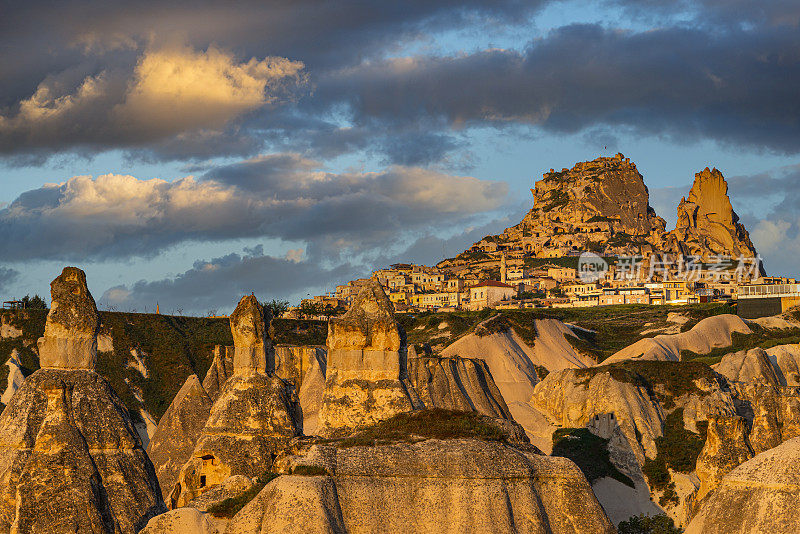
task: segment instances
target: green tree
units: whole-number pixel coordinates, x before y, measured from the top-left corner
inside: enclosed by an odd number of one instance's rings
[[[43,298],[42,298],[37,294],[32,297],[27,295],[21,299],[22,304],[24,309],[47,309],[47,305]]]
[[[316,302],[307,301],[303,302],[299,308],[299,312],[302,316],[306,318],[320,315],[323,310],[322,305]]]
[[[263,307],[269,310],[274,318],[279,318],[288,310],[289,306],[289,302],[285,300],[280,300],[272,299],[272,301],[267,303],[262,303]]]

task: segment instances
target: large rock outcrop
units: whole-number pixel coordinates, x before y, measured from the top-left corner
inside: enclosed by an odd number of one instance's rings
[[[568,341],[569,337],[576,338],[573,330],[563,322],[553,319],[535,319],[534,324],[536,336],[532,346],[522,339],[512,327],[503,331],[482,335],[476,332],[461,337],[442,351],[442,356],[451,357],[459,356],[484,360],[515,421],[522,425],[531,441],[543,451],[548,452],[552,444],[551,439],[555,426],[548,421],[545,415],[531,403],[534,388],[540,381],[539,373],[573,368],[584,368],[595,364],[593,359],[576,351]]]
[[[202,387],[196,375],[192,374],[187,379],[162,417],[148,446],[147,452],[155,468],[164,498],[166,499],[174,486],[182,466],[190,459],[202,431],[209,417],[212,401]]]
[[[28,377],[0,416],[0,532],[31,533],[75,532],[118,534],[138,532],[152,516],[165,511],[154,469],[143,449],[128,412],[107,381],[94,371],[98,314],[81,270],[69,266],[52,284],[52,307],[45,331],[43,368]]]
[[[753,258],[757,255],[748,233],[733,210],[728,194],[728,186],[721,172],[715,168],[711,169],[707,168],[695,175],[695,180],[688,196],[682,199],[677,209],[678,221],[675,229],[665,236],[665,251],[686,256],[699,256],[705,261],[714,261],[716,256],[724,256]]]
[[[52,305],[47,317],[44,336],[39,342],[39,358],[41,368],[84,369],[94,370],[97,356],[97,337],[99,326],[99,319],[95,302],[88,289],[84,271],[74,267],[66,267],[63,271],[51,284]]]
[[[706,436],[706,442],[697,460],[696,467],[696,472],[701,484],[695,499],[699,502],[713,489],[718,485],[723,477],[734,468],[753,457],[753,453],[746,439],[746,422],[744,418],[737,416],[709,416]]]
[[[532,401],[535,406],[554,420],[557,425],[570,428],[583,428],[598,415],[613,414],[622,432],[627,439],[640,465],[644,464],[645,457],[654,458],[657,453],[655,438],[662,436],[662,426],[665,416],[659,404],[653,401],[645,387],[636,383],[617,380],[607,371],[587,373],[570,369],[551,373],[534,389]]]
[[[232,333],[236,344],[233,374],[225,383],[214,404],[190,460],[184,465],[170,494],[169,502],[170,508],[181,507],[234,474],[255,478],[269,469],[276,454],[284,448],[291,439],[302,433],[302,423],[299,419],[296,396],[292,387],[274,375],[274,360],[269,356],[268,319],[263,308],[252,295],[242,298],[230,319]]]
[[[440,408],[459,411],[475,411],[491,417],[512,419],[511,414],[484,360],[455,357],[410,357],[408,361],[410,381],[426,408]]]
[[[324,435],[335,435],[349,432],[358,427],[370,425],[402,412],[410,411],[421,406],[408,381],[407,370],[405,336],[394,318],[394,309],[377,280],[370,280],[364,285],[348,311],[343,316],[329,320],[327,342],[328,354],[325,390],[319,416],[319,434]]]
[[[759,454],[735,468],[723,477],[718,487],[711,492],[701,504],[698,512],[686,529],[686,534],[746,534],[757,533],[786,534],[795,533],[800,523],[800,436]]]
[[[726,355],[719,363],[712,366],[716,371],[730,380],[737,382],[745,382],[760,383],[775,386],[800,386],[800,346],[792,344],[793,345],[781,345],[765,350],[757,347],[749,350],[744,350]]]
[[[753,451],[757,454],[777,446],[787,440],[800,436],[800,387],[780,387],[758,383],[736,383],[734,389],[738,404],[738,412],[749,421],[750,430],[748,439]]]
[[[301,465],[313,465],[330,476],[282,476],[268,484],[259,495],[232,519],[226,534],[294,532],[299,533],[386,533],[390,532],[493,533],[507,532],[530,533],[609,533],[615,531],[583,475],[570,460],[544,456],[495,442],[461,439],[457,440],[430,440],[413,444],[404,443],[369,447],[338,448],[329,446],[314,446],[301,460]]]
[[[535,205],[519,224],[504,231],[501,239],[519,243],[524,250],[542,257],[564,256],[571,250],[594,250],[626,254],[642,253],[641,243],[658,246],[666,224],[649,205],[649,192],[635,165],[621,154],[611,157],[601,157],[591,161],[576,163],[573,168],[545,173],[532,190]]]

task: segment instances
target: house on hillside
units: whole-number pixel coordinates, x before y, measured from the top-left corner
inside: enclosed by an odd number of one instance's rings
[[[469,301],[465,307],[471,310],[480,310],[487,307],[491,307],[503,300],[509,299],[516,295],[517,291],[515,288],[507,284],[493,280],[484,280],[470,288],[470,294]]]

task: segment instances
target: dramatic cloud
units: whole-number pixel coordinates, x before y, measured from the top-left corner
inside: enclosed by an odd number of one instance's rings
[[[668,136],[679,143],[706,137],[723,142],[794,153],[800,150],[800,108],[793,88],[800,84],[800,34],[792,27],[771,28],[767,31],[730,29],[710,33],[704,28],[672,27],[642,32],[620,31],[596,25],[571,25],[554,31],[544,38],[532,41],[524,51],[496,49],[448,57],[408,57],[369,62],[328,74],[318,80],[317,99],[347,102],[357,125],[378,120],[404,124],[415,121],[446,120],[451,128],[490,124],[501,128],[510,123],[530,124],[555,133],[574,133],[599,125],[622,126],[642,135]]]
[[[0,231],[5,236],[0,245],[0,255],[9,262],[30,259],[73,259],[151,256],[171,245],[189,240],[212,241],[250,237],[270,237],[311,243],[310,253],[360,252],[369,247],[387,248],[409,232],[426,228],[434,229],[468,220],[472,216],[499,208],[506,201],[506,183],[483,181],[469,176],[454,176],[415,167],[392,167],[382,172],[333,174],[317,170],[318,164],[295,155],[271,155],[216,169],[200,180],[189,177],[171,182],[157,179],[142,180],[126,175],[77,176],[60,185],[48,185],[22,194],[0,213]]]
[[[231,254],[208,261],[197,261],[191,269],[174,277],[153,281],[140,281],[128,286],[117,286],[109,289],[97,300],[100,308],[110,308],[122,311],[152,309],[159,303],[163,313],[176,313],[179,308],[182,313],[205,314],[209,312],[228,313],[234,308],[241,296],[253,292],[262,301],[278,298],[288,298],[296,301],[310,293],[314,295],[328,290],[335,284],[358,277],[362,273],[346,263],[328,270],[307,261],[277,258],[264,254],[260,246],[244,255]]]
[[[73,73],[50,77],[41,83],[33,94],[20,102],[16,113],[0,115],[0,150],[12,152],[22,140],[29,148],[104,147],[145,144],[182,135],[204,137],[207,141],[221,135],[229,123],[246,113],[288,97],[290,89],[305,82],[302,63],[278,57],[270,57],[239,62],[230,54],[213,47],[203,52],[184,47],[145,51],[130,73],[124,70],[106,71],[82,79],[73,90],[70,83]]]

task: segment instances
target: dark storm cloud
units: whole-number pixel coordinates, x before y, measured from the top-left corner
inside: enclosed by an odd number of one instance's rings
[[[392,167],[380,172],[354,172],[335,174],[320,171],[318,163],[293,155],[270,155],[215,169],[199,180],[190,177],[170,182],[156,179],[142,180],[126,175],[77,176],[64,183],[47,185],[23,194],[0,212],[0,257],[7,261],[34,259],[99,259],[153,256],[171,245],[188,241],[221,241],[234,238],[269,237],[309,243],[308,254],[335,257],[344,252],[358,253],[370,248],[389,249],[410,232],[462,224],[477,215],[500,208],[506,200],[508,185],[467,176],[456,176],[417,167]]]
[[[220,3],[216,2],[33,2],[4,6],[0,20],[0,82],[4,89],[0,97],[0,151],[10,164],[34,163],[54,150],[98,151],[116,148],[131,150],[136,156],[166,159],[198,159],[223,154],[253,154],[263,146],[257,130],[264,131],[264,124],[242,131],[241,124],[252,113],[274,108],[249,99],[234,108],[196,101],[191,108],[202,117],[209,109],[216,118],[191,122],[191,114],[141,116],[153,103],[149,101],[127,113],[129,93],[137,84],[136,67],[153,54],[183,47],[199,55],[192,60],[197,65],[212,47],[230,53],[229,67],[238,68],[251,59],[280,58],[301,62],[311,73],[358,63],[366,58],[377,57],[409,40],[426,39],[429,33],[469,25],[487,26],[518,21],[539,7],[540,2],[471,0],[455,1],[320,2],[308,0],[298,1]],[[340,131],[334,131],[327,134],[342,138]],[[222,70],[219,79],[228,77]],[[332,143],[319,141],[315,145]]]
[[[524,25],[546,1],[349,2],[307,2],[182,3],[178,2],[32,3],[5,8],[0,27],[0,150],[8,164],[38,163],[55,151],[91,152],[119,148],[145,159],[201,160],[220,155],[250,155],[267,150],[300,152],[307,157],[325,159],[356,152],[376,155],[391,164],[424,165],[458,159],[464,147],[458,132],[470,126],[503,128],[523,125],[558,134],[625,131],[687,143],[706,138],[750,149],[794,153],[800,150],[800,105],[795,95],[800,79],[800,36],[796,28],[800,11],[796,2],[619,0],[608,3],[622,6],[633,16],[651,19],[652,31],[624,31],[601,25],[568,25],[512,49],[491,49],[455,55],[398,57],[415,38],[423,42],[451,28],[501,29]],[[223,86],[212,101],[186,99],[179,80],[141,84],[143,65],[169,64],[175,60]],[[276,69],[270,76],[248,65],[282,61],[299,69]],[[165,97],[142,87],[174,88]],[[227,87],[231,72],[238,82]]]
[[[359,277],[362,273],[346,263],[328,269],[307,261],[297,261],[265,255],[259,246],[243,255],[234,253],[209,260],[197,260],[191,269],[174,277],[151,281],[141,281],[108,289],[97,301],[101,308],[111,307],[123,311],[135,309],[141,311],[146,307],[153,308],[158,301],[163,313],[175,313],[179,307],[183,313],[204,314],[211,310],[221,313],[230,312],[242,296],[254,292],[260,301],[268,301],[274,298],[295,300],[305,297],[308,292],[313,295],[327,290],[338,282]]]
[[[370,63],[320,79],[317,98],[348,101],[357,122],[380,119],[397,123],[442,117],[453,127],[488,124],[528,123],[555,133],[574,133],[598,125],[623,126],[641,134],[668,136],[679,143],[708,138],[739,145],[789,152],[800,150],[800,103],[795,94],[800,81],[800,33],[789,27],[771,28],[769,32],[730,30],[714,34],[690,27],[668,28],[639,33],[609,30],[597,25],[574,25],[558,29],[545,38],[532,42],[526,50],[489,50],[461,56],[404,58]]]

